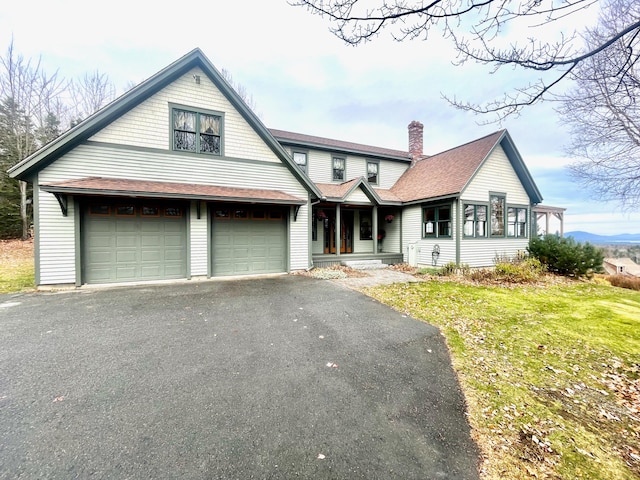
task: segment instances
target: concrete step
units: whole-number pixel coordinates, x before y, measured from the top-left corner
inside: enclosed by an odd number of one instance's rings
[[[341,262],[342,265],[357,270],[383,269],[389,266],[380,260],[371,259],[373,260],[346,260]]]

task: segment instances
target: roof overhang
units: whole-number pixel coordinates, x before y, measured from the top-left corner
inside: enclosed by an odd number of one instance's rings
[[[198,184],[159,182],[112,178],[90,177],[40,185],[41,190],[54,194],[58,197],[62,195],[103,196],[137,198],[158,198],[231,202],[257,204],[304,205],[308,201],[278,190],[254,189]]]

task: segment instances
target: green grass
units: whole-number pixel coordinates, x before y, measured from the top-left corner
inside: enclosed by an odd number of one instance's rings
[[[25,260],[27,261],[16,262],[5,264],[0,264],[0,294],[17,292],[34,288],[35,287],[34,274],[34,269],[33,260]]]
[[[626,479],[640,478],[640,415],[631,409],[640,407],[640,293],[595,283],[566,283],[521,287],[479,286],[448,281],[434,281],[414,284],[399,284],[368,289],[367,294],[402,311],[440,327],[447,340],[467,400],[474,436],[483,453],[482,473],[484,478],[557,478]]]

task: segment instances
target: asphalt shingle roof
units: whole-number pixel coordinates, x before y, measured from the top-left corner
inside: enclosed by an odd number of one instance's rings
[[[239,201],[264,202],[273,202],[285,204],[303,204],[307,201],[277,190],[255,189],[198,184],[193,184],[169,182],[145,181],[116,178],[89,177],[52,183],[42,185],[43,189],[56,192],[83,193],[89,194],[99,192],[105,195],[128,195],[135,194],[141,196],[146,194],[152,196],[167,195],[179,198],[226,199]]]
[[[400,158],[408,161],[412,160],[410,154],[406,151],[392,149],[367,145],[344,141],[297,133],[274,129],[269,129],[271,133],[276,139],[282,143],[291,143],[318,146],[331,149],[346,150],[365,154]]]
[[[429,157],[424,157],[418,161],[401,176],[390,191],[403,201],[407,202],[459,194],[471,179],[482,163],[506,131],[502,130],[476,140]]]

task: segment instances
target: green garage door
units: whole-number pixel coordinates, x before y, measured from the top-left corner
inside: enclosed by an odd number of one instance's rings
[[[185,206],[181,204],[105,203],[85,205],[83,212],[82,234],[83,250],[82,262],[83,270],[83,283],[105,283],[186,278],[187,274],[187,248]]]
[[[284,211],[280,209],[215,208],[213,212],[212,233],[212,270],[214,276],[244,275],[251,274],[278,273],[287,271],[287,241],[285,217]]]

